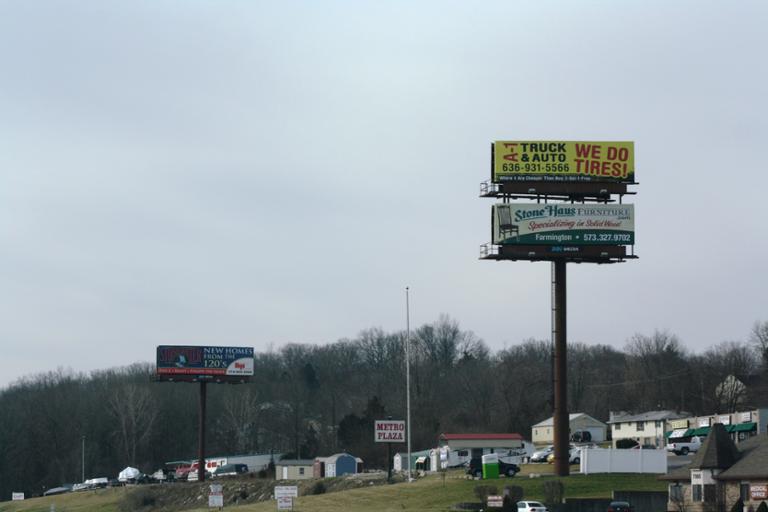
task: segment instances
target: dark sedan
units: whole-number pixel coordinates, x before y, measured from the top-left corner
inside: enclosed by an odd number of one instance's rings
[[[625,501],[612,501],[608,507],[607,512],[634,512],[634,510],[630,503]]]

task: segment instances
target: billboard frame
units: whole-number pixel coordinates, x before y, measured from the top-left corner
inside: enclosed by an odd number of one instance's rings
[[[253,375],[253,366],[251,366],[251,375],[227,375],[211,370],[206,373],[205,368],[201,368],[199,373],[194,371],[197,367],[191,366],[187,368],[185,373],[169,372],[163,372],[159,365],[160,353],[161,349],[173,348],[182,349],[249,349],[250,353],[247,357],[254,358],[254,352],[252,347],[229,347],[185,345],[158,345],[156,351],[155,372],[152,380],[159,382],[180,382],[197,383],[204,382],[238,384],[251,382]]]
[[[516,182],[541,184],[546,183],[558,184],[571,183],[591,183],[595,184],[618,183],[630,184],[635,183],[634,141],[543,141],[525,140],[507,141],[499,140],[491,143],[491,170],[490,181],[494,183],[505,183]],[[503,156],[497,155],[496,146],[499,142],[507,146],[523,146],[509,151]],[[573,172],[574,168],[578,169],[583,163],[589,168],[582,172]],[[505,169],[500,173],[500,167],[509,165],[516,168],[512,171]],[[497,158],[509,159],[509,162],[497,162]],[[627,152],[625,158],[620,158],[622,150]],[[534,159],[539,156],[543,157],[540,163]],[[623,172],[618,170],[615,166],[623,167]],[[603,154],[603,148],[608,150]]]

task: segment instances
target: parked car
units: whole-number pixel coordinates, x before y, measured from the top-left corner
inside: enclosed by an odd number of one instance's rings
[[[545,506],[539,502],[533,501],[521,501],[517,503],[517,508],[518,512],[549,512]]]
[[[638,444],[631,448],[636,449],[653,450],[658,449],[656,445],[650,444]]]
[[[569,464],[579,464],[581,456],[581,447],[575,447],[571,445],[569,448]],[[555,454],[552,451],[547,457],[547,462],[551,464],[554,463]]]
[[[570,449],[569,456],[569,463],[572,464],[580,464],[581,456],[581,448],[579,447],[573,447]]]
[[[482,458],[472,458],[468,463],[466,473],[477,478],[482,478]],[[515,464],[506,462],[500,459],[499,462],[499,474],[511,477],[515,476],[521,469]]]
[[[687,437],[675,438],[674,440],[670,439],[670,441],[666,446],[667,451],[675,453],[677,455],[686,455],[689,453],[694,453],[698,451],[702,443],[701,438],[697,436]]]
[[[570,437],[570,442],[581,443],[588,443],[592,441],[592,436],[590,432],[585,430],[579,430],[572,433]]]
[[[199,480],[199,476],[198,472],[195,467],[195,470],[189,472],[187,476],[187,481],[197,481]],[[205,472],[205,476],[206,480],[211,478],[213,475],[212,473],[206,470]]]
[[[633,512],[634,508],[626,501],[612,501],[607,508],[607,512]]]
[[[175,469],[174,474],[174,478],[177,480],[186,480],[189,474],[192,469],[192,465],[186,464],[188,465],[183,465]]]
[[[58,495],[73,491],[71,487],[60,486],[62,487],[57,487],[46,490],[43,494],[45,496]]]
[[[534,451],[530,458],[530,462],[546,462],[548,456],[552,453],[554,448],[552,444],[540,450]]]
[[[233,476],[248,473],[249,470],[247,464],[226,464],[216,468],[213,474],[214,477],[229,476]]]

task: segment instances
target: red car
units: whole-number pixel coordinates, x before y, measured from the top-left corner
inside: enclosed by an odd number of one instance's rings
[[[192,470],[192,465],[183,465],[175,469],[175,479],[180,480],[186,480],[188,477],[189,472]]]

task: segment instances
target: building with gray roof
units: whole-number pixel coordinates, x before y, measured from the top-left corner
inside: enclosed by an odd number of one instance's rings
[[[748,509],[756,510],[760,503],[768,500],[768,434],[763,433],[752,437],[736,445],[724,425],[716,422],[712,427],[700,450],[693,458],[689,465],[678,469],[659,478],[670,482],[668,510],[684,510],[688,512],[724,512],[731,509],[740,499]]]

